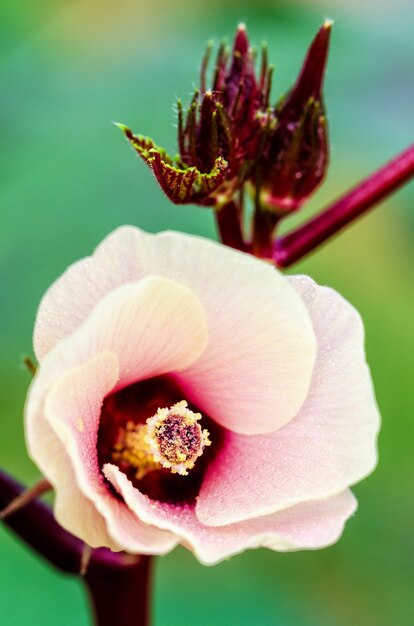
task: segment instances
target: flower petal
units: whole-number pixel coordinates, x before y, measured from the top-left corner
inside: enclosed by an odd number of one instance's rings
[[[196,296],[187,288],[173,281],[156,276],[149,276],[137,282],[123,285],[114,289],[99,301],[87,319],[80,325],[75,333],[59,343],[49,357],[55,361],[65,362],[66,366],[74,366],[104,351],[111,351],[119,357],[120,384],[125,385],[135,381],[186,367],[194,361],[203,351],[208,341],[208,336],[205,318],[201,305]],[[52,369],[56,369],[55,362]]]
[[[114,289],[99,302],[85,321],[75,331],[57,344],[45,357],[31,387],[26,407],[26,430],[29,449],[35,461],[58,490],[56,515],[64,526],[93,545],[106,545],[114,550],[120,542],[132,552],[160,553],[170,550],[176,543],[174,538],[139,525],[126,507],[109,496],[107,490],[98,482],[102,479],[96,458],[96,436],[102,400],[117,385],[125,385],[138,379],[156,375],[188,365],[204,348],[207,341],[207,333],[204,315],[200,303],[188,288],[161,277],[148,277],[136,283],[130,283]],[[79,477],[84,469],[97,478],[96,491],[85,489]],[[66,421],[76,419],[76,430],[71,432]],[[111,525],[109,542],[102,517]],[[80,460],[81,449],[84,442],[89,453]],[[105,373],[106,384],[99,384],[100,378]],[[76,476],[76,482],[72,487],[73,471]],[[65,450],[70,450],[71,465]],[[73,442],[74,433],[81,439]],[[59,435],[64,446],[58,441],[55,432]],[[81,514],[77,503],[85,509]],[[50,425],[45,423],[46,412]],[[99,533],[94,524],[102,527]],[[98,366],[103,369],[99,375]],[[62,465],[63,458],[68,465]]]
[[[318,354],[310,390],[305,402],[295,419],[280,430],[269,435],[248,437],[228,433],[226,442],[220,455],[209,467],[200,492],[196,510],[199,519],[205,524],[220,526],[285,509],[301,502],[325,499],[339,493],[371,472],[375,466],[377,458],[376,439],[379,427],[379,415],[374,396],[370,374],[365,361],[363,325],[359,315],[354,308],[332,289],[318,286],[306,276],[289,279],[304,299],[312,319],[318,343]]]
[[[93,545],[102,545],[102,537],[93,538],[95,520],[105,520],[107,530],[112,540],[110,546],[117,545],[119,549],[126,549],[130,552],[160,554],[170,550],[176,545],[176,539],[169,533],[140,522],[126,506],[110,493],[99,468],[97,454],[97,438],[102,399],[115,384],[118,374],[117,359],[111,353],[103,353],[80,367],[70,370],[55,383],[46,398],[44,411],[46,418],[63,445],[69,459],[69,467],[61,466],[59,474],[55,472],[55,484],[60,501],[58,509],[59,519],[64,526],[82,538],[92,537]],[[77,501],[72,499],[73,493],[78,496],[79,490],[83,497]],[[78,509],[76,505],[83,506],[87,503],[85,509]],[[75,488],[70,483],[70,478],[74,479]]]
[[[105,546],[114,551],[120,551],[124,549],[108,532],[105,519],[97,510],[93,503],[83,495],[77,485],[75,474],[72,468],[70,459],[62,446],[61,442],[56,438],[58,444],[61,448],[55,467],[58,471],[52,483],[55,491],[54,514],[60,525],[76,536],[81,538],[88,545],[94,548]],[[60,464],[60,469],[56,467]]]
[[[36,428],[28,436],[30,440],[30,449],[33,457],[55,490],[54,513],[57,520],[63,527],[76,536],[80,537],[91,547],[107,546],[114,551],[118,551],[122,549],[107,532],[105,520],[98,512],[92,502],[83,495],[77,486],[75,476],[68,456],[63,445],[45,419],[36,420]]]
[[[102,352],[116,353],[117,375],[123,385],[139,379],[158,375],[180,367],[184,367],[200,354],[207,340],[207,332],[202,309],[196,297],[186,288],[171,281],[157,277],[149,277],[137,283],[132,283],[116,288],[100,301],[88,318],[76,331],[59,342],[45,357],[31,385],[26,404],[26,435],[29,451],[46,476],[53,472],[53,463],[58,454],[55,450],[56,438],[44,420],[44,406],[45,398],[51,387],[68,370],[82,364]]]
[[[247,521],[218,528],[204,526],[198,520],[193,506],[177,506],[154,502],[137,490],[117,466],[107,464],[104,468],[105,475],[130,508],[140,520],[176,534],[182,544],[192,550],[199,560],[206,565],[214,564],[230,556],[249,548],[266,547],[279,551],[319,548],[329,545],[337,540],[342,533],[344,522],[355,510],[356,502],[351,492],[347,491],[329,500],[299,505],[285,511]]]
[[[163,233],[156,236],[148,235],[133,227],[123,227],[112,234],[99,246],[93,256],[74,265],[49,289],[41,303],[35,329],[36,354],[41,359],[55,343],[74,331],[88,315],[99,300],[118,285],[138,280],[152,273],[169,278],[189,287],[199,298],[207,319],[209,343],[201,359],[179,377],[190,399],[225,427],[246,434],[275,431],[294,417],[305,399],[309,386],[315,358],[315,339],[305,306],[285,277],[267,263],[205,239],[174,233]]]

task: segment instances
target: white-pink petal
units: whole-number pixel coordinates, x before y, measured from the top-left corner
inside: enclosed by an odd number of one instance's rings
[[[120,385],[124,386],[138,380],[185,368],[198,358],[205,348],[208,340],[208,334],[204,312],[196,296],[186,287],[171,280],[156,276],[148,276],[139,281],[119,286],[109,293],[98,302],[88,317],[73,333],[57,344],[55,349],[48,353],[49,362],[42,366],[42,369],[51,369],[50,360],[54,360],[53,368],[60,370],[75,366],[104,351],[112,352],[117,355],[119,363]]]
[[[118,286],[154,274],[168,278],[188,287],[199,298],[207,320],[209,343],[199,360],[180,376],[190,399],[225,427],[244,434],[271,432],[287,423],[297,413],[308,391],[315,358],[315,339],[306,309],[287,279],[265,262],[207,240],[176,233],[146,234],[134,227],[123,227],[112,234],[98,247],[93,256],[74,265],[49,289],[41,303],[35,329],[36,354],[41,359],[58,341],[74,332],[102,298]]]
[[[104,518],[98,512],[92,502],[83,495],[77,485],[74,471],[69,457],[63,445],[49,425],[45,420],[40,420],[30,436],[32,444],[32,455],[45,476],[52,485],[55,491],[54,512],[56,518],[63,527],[92,547],[106,546],[115,551],[123,549],[108,533]]]
[[[108,532],[105,518],[100,514],[91,500],[84,496],[77,485],[75,473],[72,467],[70,458],[62,446],[59,456],[59,473],[54,475],[55,479],[52,483],[55,491],[54,510],[55,517],[61,526],[93,548],[107,547],[114,551],[120,551],[124,549]],[[55,463],[55,470],[58,469]]]
[[[279,551],[320,548],[335,542],[343,531],[344,522],[355,510],[356,502],[351,492],[347,491],[329,500],[300,505],[272,515],[218,528],[205,526],[197,518],[193,506],[177,506],[155,502],[139,492],[117,466],[107,464],[104,469],[105,475],[124,499],[128,506],[141,521],[175,533],[180,542],[192,551],[201,562],[207,565],[213,564],[249,548],[266,547]]]
[[[220,455],[209,467],[199,495],[196,511],[201,522],[217,527],[288,508],[298,503],[325,499],[339,493],[371,472],[376,465],[377,457],[376,439],[379,427],[379,416],[369,371],[365,361],[363,324],[357,311],[332,289],[318,286],[306,276],[289,279],[301,295],[310,313],[317,339],[318,353],[310,390],[305,402],[295,419],[278,431],[267,435],[247,437],[228,432],[226,443]]]
[[[148,277],[141,281],[116,288],[100,301],[85,321],[71,334],[58,343],[44,358],[30,388],[25,409],[27,445],[35,461],[46,474],[51,461],[48,446],[50,431],[44,424],[44,399],[53,384],[68,370],[84,363],[103,352],[110,352],[116,356],[118,371],[117,386],[124,386],[131,382],[185,367],[202,352],[208,339],[204,313],[196,297],[185,287],[160,277]]]
[[[172,534],[143,523],[135,517],[133,513],[109,491],[99,467],[97,452],[97,439],[102,399],[113,387],[118,377],[117,359],[111,353],[103,353],[81,366],[69,371],[56,382],[46,397],[44,412],[47,420],[63,445],[70,460],[69,468],[62,468],[62,474],[57,476],[56,488],[60,502],[58,508],[59,518],[68,529],[73,530],[68,519],[77,518],[77,535],[89,541],[94,529],[89,526],[93,522],[93,513],[89,514],[90,509],[95,509],[97,520],[104,519],[108,533],[115,544],[133,553],[162,554],[172,549],[176,544],[176,539]],[[67,475],[73,475],[76,487],[68,485]],[[73,495],[78,489],[84,498],[72,500]],[[77,509],[77,504],[85,505],[85,498],[88,504],[84,510]],[[103,545],[92,539],[92,545]]]
[[[106,353],[106,360],[112,367],[110,381],[105,388],[101,388],[93,377],[79,380],[79,394],[83,390],[85,406],[88,410],[87,397],[97,405],[95,419],[99,419],[98,409],[105,395],[118,386],[185,367],[203,351],[208,339],[204,313],[196,296],[187,288],[165,278],[150,276],[136,283],[127,284],[116,288],[99,301],[87,319],[71,334],[57,344],[44,358],[30,389],[25,409],[27,444],[32,457],[57,489],[56,515],[63,526],[92,545],[107,545],[116,550],[117,538],[108,538],[102,518],[94,504],[86,500],[72,480],[76,470],[67,456],[67,444],[62,416],[71,404],[70,399],[63,395],[60,401],[56,390],[62,391],[67,376],[72,376],[78,367],[90,362],[99,363],[103,358],[101,353]],[[174,538],[164,538],[160,548],[157,543],[135,538],[135,522],[132,515],[122,512],[113,524],[122,534],[122,545],[128,539],[130,551],[168,551],[174,544]],[[54,398],[56,412],[49,409],[50,424],[45,419],[46,403],[49,407]],[[78,424],[87,423],[88,413],[82,415],[78,410]],[[56,432],[58,427],[62,442],[57,439]],[[73,464],[79,464],[79,459],[71,459]],[[66,393],[73,393],[67,385]],[[140,533],[145,535],[146,528]],[[97,464],[95,470],[99,476]]]

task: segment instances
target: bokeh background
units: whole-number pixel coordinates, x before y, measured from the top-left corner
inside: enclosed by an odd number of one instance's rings
[[[0,465],[28,483],[39,477],[25,450],[21,410],[30,378],[20,363],[22,355],[31,354],[31,334],[37,304],[44,290],[71,262],[90,253],[103,236],[120,224],[131,223],[151,231],[169,228],[215,237],[213,218],[207,210],[169,206],[142,162],[137,159],[110,120],[122,121],[175,152],[173,101],[178,94],[186,100],[197,77],[199,59],[210,36],[231,38],[237,22],[244,20],[255,43],[268,39],[271,59],[276,66],[273,98],[282,94],[294,80],[307,46],[324,17],[335,17],[326,88],[333,158],[327,181],[304,212],[287,225],[288,229],[408,145],[413,138],[414,75],[414,4],[401,0],[301,2],[206,0],[117,0],[38,0],[0,1],[0,140],[1,144],[0,199],[1,352],[0,367]],[[261,550],[248,552],[214,568],[203,567],[183,548],[157,561],[155,580],[155,626],[274,626],[411,626],[414,622],[414,461],[413,378],[414,374],[413,291],[414,230],[414,189],[412,184],[294,269],[337,289],[361,311],[366,325],[366,346],[384,422],[379,442],[380,464],[374,474],[354,489],[361,506],[338,544],[322,551],[281,554]],[[86,599],[80,584],[53,571],[0,527],[0,621],[1,625],[85,626],[89,623]]]

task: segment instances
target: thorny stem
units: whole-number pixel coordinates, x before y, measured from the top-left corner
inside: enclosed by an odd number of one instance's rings
[[[149,626],[149,595],[151,556],[133,556],[122,553],[116,553],[104,548],[93,550],[83,579],[91,600],[95,626]],[[80,576],[85,544],[65,530],[57,523],[50,508],[39,500],[34,500],[24,507],[6,517],[2,522],[41,556],[60,571],[69,574]],[[0,510],[6,508],[11,501],[23,494],[24,488],[4,472],[0,471]]]
[[[45,479],[41,479],[31,487],[21,492],[17,497],[13,498],[5,508],[0,508],[0,520],[4,519],[19,510],[26,506],[31,502],[52,490],[51,484]]]
[[[414,176],[414,144],[352,189],[315,217],[297,229],[282,238],[276,239],[273,251],[273,258],[278,267],[287,267],[298,261],[325,241],[385,198]]]

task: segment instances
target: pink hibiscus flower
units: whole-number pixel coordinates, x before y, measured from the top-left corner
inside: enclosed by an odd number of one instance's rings
[[[46,293],[39,308],[34,335],[35,351],[40,365],[29,392],[26,407],[26,430],[29,453],[56,490],[55,514],[61,525],[93,547],[104,546],[133,553],[164,554],[180,543],[191,549],[200,561],[209,565],[248,548],[263,546],[280,551],[323,547],[336,541],[357,504],[349,488],[375,468],[379,416],[364,352],[362,320],[354,308],[332,289],[318,286],[306,276],[284,277],[268,263],[205,239],[172,232],[150,235],[132,227],[123,227],[111,234],[91,256],[71,266]]]

